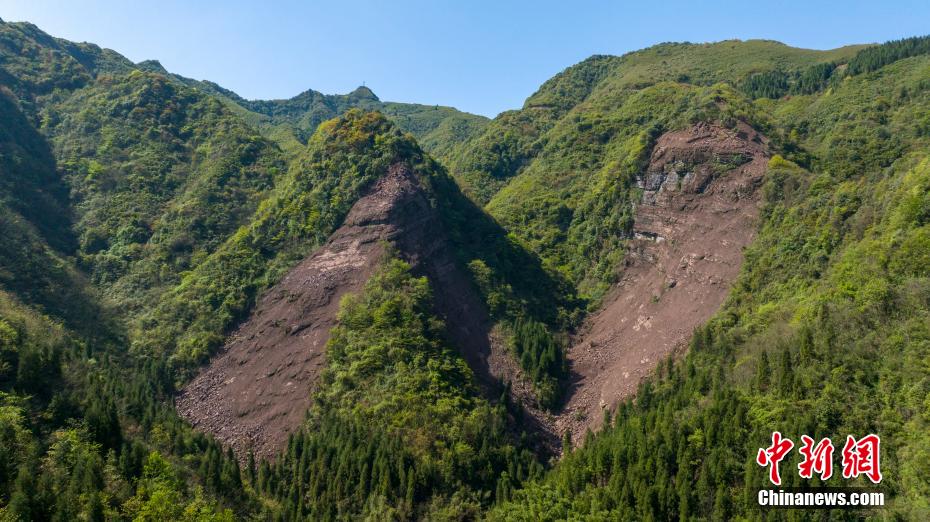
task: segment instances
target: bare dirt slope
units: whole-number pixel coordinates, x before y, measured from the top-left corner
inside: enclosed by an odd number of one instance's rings
[[[241,454],[252,448],[258,456],[267,457],[284,444],[290,431],[302,421],[309,404],[309,389],[323,368],[325,344],[335,323],[340,299],[346,293],[359,291],[385,254],[382,240],[390,234],[389,215],[401,194],[389,183],[381,183],[351,209],[342,227],[319,249],[289,272],[278,284],[264,293],[251,316],[228,338],[224,347],[205,369],[183,389],[177,400],[177,410],[196,427],[211,434]]]
[[[634,214],[634,234],[619,283],[608,294],[600,311],[590,317],[568,351],[573,373],[570,398],[555,424],[560,433],[570,429],[577,444],[587,428],[597,429],[603,421],[603,409],[612,407],[635,392],[641,380],[653,371],[659,362],[685,347],[694,328],[709,319],[722,304],[743,260],[742,250],[753,238],[759,206],[757,188],[761,183],[768,162],[767,139],[743,123],[734,130],[711,124],[698,124],[693,127],[661,135],[653,151],[647,171],[639,181],[644,195]]]
[[[397,164],[354,205],[343,224],[324,245],[289,272],[278,284],[264,293],[251,316],[228,339],[224,347],[205,369],[183,389],[177,400],[177,410],[197,428],[212,434],[225,445],[233,447],[241,459],[251,448],[257,456],[270,458],[286,445],[288,435],[301,424],[311,401],[311,389],[325,366],[325,348],[343,294],[359,292],[385,256],[387,244],[412,265],[415,272],[430,278],[437,314],[445,320],[450,341],[459,348],[487,393],[500,393],[500,365],[493,362],[507,356],[499,344],[490,342],[490,323],[482,300],[477,294],[469,277],[459,267],[439,216],[429,202],[415,175],[404,165]]]

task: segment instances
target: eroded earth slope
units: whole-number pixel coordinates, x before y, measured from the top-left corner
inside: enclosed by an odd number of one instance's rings
[[[458,285],[438,220],[412,172],[398,163],[352,207],[343,224],[324,245],[290,271],[277,285],[265,292],[252,314],[227,340],[222,350],[200,374],[184,388],[177,400],[178,411],[197,428],[210,433],[241,456],[251,449],[259,457],[271,457],[286,443],[288,435],[300,424],[310,404],[312,388],[324,366],[326,342],[335,323],[341,297],[360,290],[386,254],[387,245],[395,246],[401,255],[434,278],[440,278],[453,289]],[[470,325],[459,323],[449,330],[453,336],[467,337]],[[474,314],[458,314],[460,318]]]
[[[638,181],[644,195],[634,214],[634,237],[631,241],[620,279],[605,299],[601,310],[591,316],[574,340],[568,354],[574,376],[567,404],[555,423],[560,433],[570,429],[577,444],[587,428],[597,429],[603,420],[603,410],[634,394],[641,380],[653,371],[657,364],[685,346],[694,328],[709,319],[722,304],[743,260],[743,249],[753,238],[759,207],[758,190],[768,162],[767,139],[743,123],[731,130],[714,124],[698,124],[687,129],[667,133],[658,139],[645,174]]]
[[[500,380],[491,369],[502,347],[493,347],[489,337],[490,323],[484,306],[471,281],[457,263],[441,221],[415,176],[404,164],[396,164],[353,206],[343,224],[324,245],[290,271],[278,284],[265,292],[249,318],[230,336],[222,350],[201,373],[184,388],[177,400],[177,410],[197,428],[211,434],[242,457],[251,449],[257,457],[271,458],[285,446],[289,434],[301,423],[310,404],[312,388],[323,369],[330,329],[335,325],[340,299],[346,294],[360,291],[389,250],[409,262],[418,275],[427,275],[433,289],[437,315],[445,320],[450,341],[458,347],[484,387],[497,390]]]
[[[343,295],[359,291],[390,249],[431,280],[438,315],[446,321],[449,340],[458,347],[487,392],[496,394],[503,380],[518,384],[523,380],[501,343],[494,342],[487,313],[468,276],[459,268],[440,219],[416,177],[405,165],[397,164],[352,207],[342,227],[323,245],[264,294],[250,317],[229,338],[216,358],[184,388],[177,401],[178,411],[198,428],[210,433],[241,456],[252,450],[259,457],[272,458],[303,419],[310,405],[312,388],[325,364],[325,347]],[[553,421],[531,407],[524,428],[552,436],[570,429],[577,443],[586,429],[599,427],[605,410],[633,394],[640,382],[664,359],[684,347],[694,328],[707,320],[722,304],[741,264],[743,248],[752,240],[759,207],[758,191],[768,162],[767,139],[743,123],[733,130],[712,124],[700,124],[659,137],[646,172],[639,180],[644,195],[635,210],[634,232],[619,282],[606,297],[602,309],[587,320],[569,351],[573,379],[565,408]]]

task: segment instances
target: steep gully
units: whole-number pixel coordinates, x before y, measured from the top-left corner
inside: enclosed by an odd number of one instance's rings
[[[706,321],[721,305],[742,261],[742,249],[752,240],[759,204],[757,192],[767,165],[767,139],[743,123],[733,130],[710,124],[700,124],[659,137],[647,169],[639,181],[644,194],[634,213],[635,231],[617,285],[608,293],[600,311],[590,316],[573,340],[568,353],[572,374],[566,406],[555,416],[533,406],[532,387],[502,343],[493,334],[487,313],[469,278],[458,265],[437,212],[432,208],[413,171],[398,163],[353,206],[344,223],[326,243],[288,273],[279,283],[264,293],[252,314],[228,339],[222,350],[177,397],[177,410],[197,428],[210,433],[242,457],[251,449],[258,457],[272,458],[286,443],[288,435],[299,426],[310,406],[312,388],[324,366],[324,349],[343,295],[359,291],[385,256],[388,246],[431,281],[437,314],[446,321],[449,341],[461,351],[487,395],[499,395],[502,382],[510,382],[515,401],[524,408],[523,428],[541,435],[540,446],[554,449],[560,434],[570,430],[576,443],[587,429],[598,429],[606,410],[633,394],[641,381],[664,359],[681,351],[694,327]]]

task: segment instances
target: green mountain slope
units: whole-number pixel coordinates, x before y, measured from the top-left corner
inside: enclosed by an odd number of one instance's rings
[[[127,60],[89,44],[74,44],[50,37],[30,24],[4,24],[0,24],[3,47],[4,72],[26,115],[17,132],[40,130],[47,156],[35,155],[45,163],[45,191],[57,190],[58,205],[67,205],[77,243],[76,255],[79,263],[116,303],[133,314],[188,268],[192,258],[205,255],[249,216],[277,172],[283,170],[279,150],[215,100],[158,74],[140,72]],[[61,218],[52,237],[70,233]],[[35,207],[48,220],[57,213]]]
[[[52,144],[74,206],[80,263],[117,303],[136,313],[166,288],[177,283],[179,274],[207,255],[249,216],[285,168],[284,157],[272,142],[259,136],[272,128],[285,128],[303,142],[321,122],[358,106],[370,109],[385,108],[414,132],[440,148],[464,137],[484,120],[446,108],[381,103],[370,90],[361,88],[347,96],[326,96],[311,90],[287,101],[247,101],[212,83],[195,81],[169,74],[154,60],[135,65],[113,52],[88,44],[75,44],[48,36],[33,25],[1,23],[0,32],[4,46],[4,71],[11,87]],[[292,135],[289,147],[303,148]]]
[[[32,125],[7,87],[0,90],[0,109],[4,123],[0,136],[0,276],[0,462],[0,518],[18,520],[133,518],[142,512],[173,510],[179,514],[199,512],[206,517],[215,511],[214,505],[180,479],[182,471],[207,463],[231,466],[216,444],[181,423],[166,400],[171,394],[164,366],[126,358],[122,325],[71,258],[76,247],[67,195],[49,143]],[[155,430],[179,444],[176,448],[161,447],[140,435]],[[174,454],[171,463],[160,456],[159,451]],[[187,464],[180,466],[180,457],[188,454]]]
[[[339,324],[328,343],[328,366],[306,428],[293,437],[281,462],[261,468],[257,487],[279,501],[287,518],[330,519],[366,517],[380,520],[415,518],[475,517],[481,512],[486,493],[539,475],[542,468],[528,448],[518,448],[508,431],[506,409],[480,398],[471,371],[455,350],[441,342],[443,323],[431,316],[431,291],[426,278],[413,278],[406,263],[391,259],[371,278],[362,294],[343,300]],[[281,484],[313,492],[313,499],[281,490]],[[290,478],[300,469],[305,470],[296,481]],[[335,474],[337,481],[321,480]]]
[[[707,86],[726,81],[739,85],[751,76],[770,71],[800,71],[821,63],[848,60],[860,48],[855,46],[829,51],[815,51],[792,48],[778,42],[754,40],[750,41],[727,41],[709,44],[663,44],[621,56],[594,56],[567,69],[546,82],[525,103],[522,109],[504,113],[496,118],[480,136],[460,148],[449,161],[450,169],[466,190],[482,203],[486,202],[515,175],[531,163],[550,140],[547,133],[575,107],[591,97],[593,103],[618,105],[618,97],[661,82],[677,82],[699,86]]]
[[[0,131],[0,159],[5,176],[0,183],[0,195],[4,204],[23,216],[40,230],[41,234],[52,242],[59,251],[67,252],[74,249],[74,240],[69,236],[70,214],[67,187],[62,181],[55,170],[55,160],[46,139],[34,129],[11,92],[5,89],[0,95],[0,113],[5,124]]]
[[[259,495],[241,496],[243,479],[258,481],[253,468],[245,470],[213,442],[177,419],[170,402],[177,376],[161,354],[128,355],[123,330],[134,315],[157,303],[163,290],[177,285],[183,272],[201,265],[255,210],[285,169],[281,152],[221,102],[160,73],[154,66],[98,69],[93,59],[82,61],[72,54],[92,48],[55,40],[26,24],[2,25],[9,42],[4,55],[3,132],[0,138],[2,248],[0,252],[0,424],[4,439],[0,480],[0,515],[5,519],[123,519],[226,520],[233,516],[210,499],[218,497],[239,512],[286,512],[259,504]],[[475,409],[476,420],[494,419],[499,427],[492,436],[495,467],[507,462],[505,451],[533,466],[531,454],[514,450],[502,410],[480,405],[457,353],[450,363],[428,379],[451,378],[445,374],[459,372],[450,400],[461,403],[448,416]],[[325,211],[333,192],[299,177],[303,162],[282,189],[296,206],[316,197],[326,214],[323,222],[294,223],[294,239],[318,225],[321,233],[307,235],[311,245],[325,237],[325,228],[338,224],[340,210]],[[380,171],[352,177],[375,138],[367,128],[336,135],[327,153],[344,146],[348,154],[328,179],[353,184],[356,191]],[[373,119],[402,145],[391,154],[402,154],[415,145],[379,116]],[[87,284],[78,267],[85,269],[106,297],[106,306],[98,305],[97,291]],[[461,480],[472,481],[463,471],[451,474],[444,490],[450,494]],[[440,342],[434,319],[430,319],[430,346]],[[425,475],[409,483],[430,486],[431,476]],[[274,240],[275,230],[263,229],[260,240]],[[232,288],[238,291],[256,282],[239,281]],[[472,510],[481,497],[474,493],[467,502]],[[441,439],[465,448],[455,435]],[[273,501],[277,488],[260,493]],[[201,304],[208,295],[198,294],[192,298]],[[160,334],[139,330],[138,337]],[[424,490],[417,500],[431,498]]]
[[[84,276],[78,272],[68,258],[74,251],[76,242],[71,230],[71,215],[65,186],[56,172],[56,165],[48,143],[31,125],[9,90],[0,87],[0,114],[5,122],[0,134],[0,171],[3,175],[0,181],[0,232],[4,240],[0,255],[0,286],[25,304],[64,320],[73,328],[92,329],[92,322],[101,321]],[[81,306],[74,305],[87,301],[91,302]]]
[[[453,146],[479,132],[489,119],[447,107],[380,101],[369,88],[361,87],[346,95],[326,95],[313,90],[308,90],[292,98],[283,100],[247,100],[213,82],[195,80],[171,73],[155,60],[147,60],[136,64],[115,52],[89,43],[76,43],[52,37],[31,24],[0,22],[0,49],[5,59],[1,80],[25,100],[49,95],[57,89],[71,90],[86,85],[99,75],[124,75],[136,69],[163,76],[223,101],[237,115],[291,152],[297,152],[321,122],[342,114],[352,108],[382,111],[405,131],[413,133],[432,154],[442,155]]]
[[[882,437],[884,489],[894,497],[890,511],[905,520],[926,518],[926,457],[928,324],[926,218],[929,135],[921,115],[927,111],[930,59],[926,54],[890,62],[870,73],[843,77],[832,87],[813,95],[761,101],[754,106],[770,130],[786,136],[782,147],[807,167],[776,157],[770,162],[760,235],[746,254],[746,263],[728,301],[712,322],[696,333],[685,360],[662,365],[657,378],[641,387],[636,400],[619,408],[610,426],[560,462],[542,483],[517,494],[491,518],[511,520],[579,518],[603,519],[760,518],[754,493],[766,484],[765,470],[754,463],[753,456],[775,429],[797,440],[802,434],[834,438],[878,432]],[[797,462],[794,454],[781,465],[790,470]],[[793,472],[786,485],[803,485]],[[837,475],[827,485],[848,484]]]
[[[451,172],[478,201],[485,203],[490,213],[534,248],[552,269],[560,271],[578,286],[582,295],[597,300],[605,290],[622,255],[621,239],[629,235],[632,218],[630,211],[631,185],[651,150],[653,140],[663,133],[696,121],[739,118],[763,127],[768,124],[745,99],[741,90],[747,79],[768,71],[799,71],[836,60],[848,60],[859,48],[853,47],[829,51],[807,51],[768,41],[730,41],[711,44],[665,44],[619,57],[595,56],[555,76],[530,97],[521,110],[503,114],[492,122],[485,133],[460,147],[449,161]]]
[[[124,77],[102,78],[59,103],[51,104],[43,110],[44,131],[50,135],[64,178],[69,185],[77,215],[75,228],[80,238],[79,258],[97,283],[105,287],[114,299],[136,311],[162,289],[177,282],[178,274],[211,251],[249,216],[284,166],[277,149],[228,111],[220,102],[173,83],[160,76],[136,71]]]

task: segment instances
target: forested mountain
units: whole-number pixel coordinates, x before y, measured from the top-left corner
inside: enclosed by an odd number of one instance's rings
[[[822,93],[755,102],[756,114],[742,117],[782,141],[781,154],[771,158],[764,186],[758,237],[747,250],[745,263],[725,305],[707,325],[695,332],[684,360],[663,363],[657,378],[640,386],[635,403],[622,403],[605,429],[559,463],[544,481],[517,494],[491,518],[528,519],[547,512],[553,520],[566,516],[640,519],[761,517],[753,495],[768,479],[752,457],[776,425],[786,434],[883,433],[883,468],[890,470],[882,485],[895,493],[892,511],[902,519],[917,520],[927,517],[927,458],[926,364],[930,335],[927,307],[926,220],[922,216],[928,201],[926,123],[929,62],[926,54],[892,61],[866,75],[835,77]],[[793,472],[786,485],[804,485]],[[792,457],[782,465],[797,466]],[[840,485],[841,476],[826,483]]]
[[[517,109],[490,120],[444,107],[384,102],[363,86],[344,96],[307,91],[289,100],[246,100],[216,84],[173,75],[154,60],[135,64],[112,51],[53,38],[29,23],[0,24],[0,520],[479,520],[855,519],[868,515],[915,521],[930,517],[930,52],[927,37],[826,51],[801,50],[770,41],[664,44],[621,56],[594,56],[557,74]],[[754,496],[766,478],[754,455],[776,429],[793,438],[881,434],[885,511],[759,511]],[[786,485],[806,485],[794,473]],[[826,485],[850,485],[837,475]]]
[[[488,121],[485,117],[461,112],[449,107],[391,102],[383,102],[368,88],[363,86],[345,95],[326,95],[310,89],[290,99],[278,100],[247,100],[228,90],[208,81],[196,81],[176,76],[181,81],[218,97],[226,102],[247,121],[278,142],[284,149],[293,153],[299,151],[322,122],[342,114],[352,108],[381,112],[406,132],[412,133],[425,148],[437,156],[443,156],[456,144],[466,140],[481,131]],[[163,70],[159,64],[156,68]]]
[[[4,92],[4,223],[3,276],[10,311],[4,313],[4,384],[9,386],[9,433],[19,448],[10,452],[4,482],[5,513],[24,518],[211,516],[215,510],[198,487],[240,512],[256,511],[272,516],[348,516],[363,510],[415,512],[410,489],[416,484],[418,505],[453,494],[473,511],[484,501],[481,491],[496,488],[494,469],[509,469],[514,481],[538,473],[540,465],[512,429],[507,407],[489,405],[483,394],[499,398],[504,384],[489,375],[487,339],[478,361],[487,377],[479,384],[458,352],[423,376],[401,371],[394,378],[411,383],[411,390],[396,389],[395,402],[419,393],[420,382],[448,380],[440,406],[417,431],[426,435],[443,426],[436,443],[455,450],[408,479],[403,468],[399,497],[382,481],[398,480],[393,463],[409,458],[432,459],[433,443],[406,457],[388,454],[370,462],[360,498],[347,504],[339,492],[330,503],[306,504],[279,497],[281,485],[291,479],[264,465],[241,470],[247,455],[232,456],[209,439],[196,435],[171,412],[171,395],[221,343],[226,332],[250,310],[261,291],[336,230],[355,201],[393,164],[414,169],[449,241],[447,263],[459,264],[466,289],[474,285],[469,267],[478,267],[486,283],[508,284],[509,294],[496,302],[493,314],[536,321],[542,339],[550,338],[542,321],[555,324],[563,293],[530,256],[466,198],[415,141],[378,113],[349,110],[354,104],[383,109],[435,144],[462,136],[481,118],[464,115],[465,127],[443,120],[460,114],[450,109],[379,102],[368,89],[346,97],[301,96],[286,102],[246,102],[227,92],[221,97],[148,61],[137,66],[111,52],[53,39],[29,24],[3,24],[5,74],[10,77]],[[409,348],[432,346],[438,356],[449,351],[441,320],[436,318],[426,280],[409,279],[427,292],[410,303],[425,331]],[[87,475],[70,476],[62,470],[35,478],[59,437],[87,454]],[[321,120],[346,112],[295,149],[262,135],[276,124],[310,135]],[[399,433],[384,431],[385,449],[408,443]],[[269,114],[270,121],[258,120],[230,98]],[[349,413],[336,409],[319,417],[326,426]],[[386,418],[396,424],[415,410],[412,404]],[[249,470],[253,479],[247,498],[238,489]],[[536,375],[554,391],[554,376],[535,370]],[[65,486],[70,493],[53,502],[44,500]],[[405,320],[393,330],[404,336],[412,328]],[[473,324],[490,330],[489,315]],[[122,490],[104,484],[110,474]],[[376,493],[383,506],[365,500]],[[476,309],[485,307],[476,291]],[[499,427],[487,433],[488,421]]]

